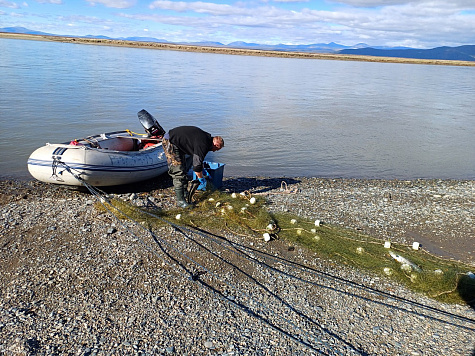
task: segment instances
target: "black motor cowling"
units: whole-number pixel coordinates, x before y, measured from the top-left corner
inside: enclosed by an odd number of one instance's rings
[[[143,109],[137,113],[139,120],[147,133],[151,136],[162,136],[165,134],[165,130],[164,130],[153,116],[145,110]]]

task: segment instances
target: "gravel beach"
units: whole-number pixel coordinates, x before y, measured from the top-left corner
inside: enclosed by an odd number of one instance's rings
[[[475,355],[475,309],[467,305],[447,305],[416,294],[393,282],[321,259],[304,249],[279,240],[267,242],[235,235],[226,230],[209,232],[182,228],[176,225],[159,228],[151,234],[145,226],[117,220],[110,212],[97,209],[97,198],[92,194],[33,181],[0,180],[0,257],[0,355],[394,355]],[[401,181],[304,178],[226,178],[223,187],[231,192],[247,191],[268,197],[270,211],[285,211],[371,234],[384,240],[411,244],[416,241],[433,254],[464,262],[475,267],[474,236],[475,198],[473,181],[425,180]],[[159,210],[174,207],[171,180],[164,179],[159,182],[147,182],[135,188],[108,189],[108,193],[143,207],[151,199]]]

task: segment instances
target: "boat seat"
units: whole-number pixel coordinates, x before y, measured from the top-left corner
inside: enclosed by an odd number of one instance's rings
[[[99,143],[101,148],[104,149],[114,150],[119,151],[132,151],[136,149],[134,144],[134,140],[132,139],[117,137],[113,137],[115,138],[110,138],[105,140],[101,140]]]

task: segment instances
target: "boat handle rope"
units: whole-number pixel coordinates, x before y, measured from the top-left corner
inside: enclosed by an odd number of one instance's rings
[[[61,161],[61,157],[56,155],[53,155],[52,157],[53,159],[52,166],[52,172],[51,179],[55,180],[59,182],[64,182],[64,178],[63,180],[59,175],[63,175],[61,174],[65,171],[64,170],[59,172],[58,171],[60,165],[62,166],[66,165]]]
[[[128,133],[129,133],[130,136],[137,135],[145,137],[147,136],[147,134],[137,133],[132,131],[128,129],[124,130]]]

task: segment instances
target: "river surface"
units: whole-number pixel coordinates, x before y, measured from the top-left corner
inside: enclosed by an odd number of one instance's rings
[[[126,129],[143,132],[136,113],[144,108],[155,116],[166,130],[181,125],[196,125],[213,134],[224,136],[225,148],[207,157],[212,161],[225,163],[225,176],[326,177],[404,179],[428,178],[449,179],[475,179],[475,67],[465,67],[284,58],[272,58],[101,46],[11,39],[0,39],[0,177],[29,178],[26,163],[31,152],[47,142],[61,142],[103,132]]]

